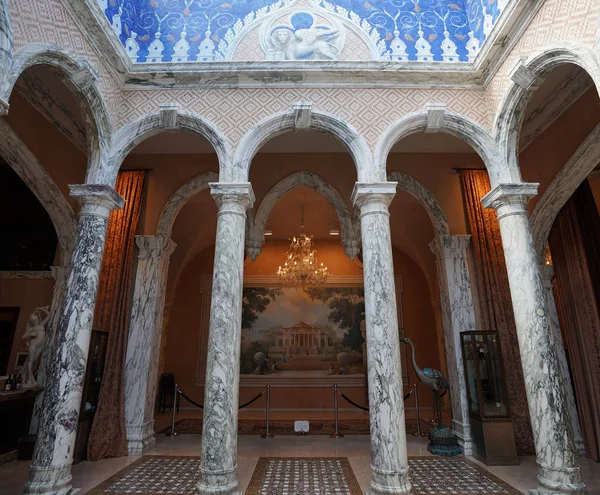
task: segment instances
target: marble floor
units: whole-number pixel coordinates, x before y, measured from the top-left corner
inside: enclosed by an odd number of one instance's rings
[[[326,436],[282,436],[267,440],[254,436],[240,436],[238,444],[238,476],[241,487],[244,491],[249,482],[259,457],[317,457],[347,457],[363,491],[367,490],[370,478],[370,452],[369,437],[356,435],[334,440]],[[83,494],[131,463],[139,457],[125,457],[97,462],[83,462],[73,467],[73,485],[81,490],[80,494]],[[534,457],[522,457],[520,466],[498,467],[490,467],[489,471],[524,493],[529,489],[535,487],[537,470]],[[183,435],[171,438],[159,434],[156,447],[149,453],[159,455],[184,455],[197,456],[200,452],[200,435]],[[29,461],[14,461],[0,466],[0,495],[19,495],[27,476]],[[589,495],[600,495],[600,464],[583,459],[582,466]],[[408,452],[410,456],[420,456],[429,455],[426,449],[427,440],[408,436]]]

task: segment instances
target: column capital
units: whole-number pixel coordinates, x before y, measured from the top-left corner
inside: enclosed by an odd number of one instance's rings
[[[523,214],[527,215],[527,205],[530,199],[538,194],[539,183],[512,183],[510,184],[500,184],[483,197],[481,200],[485,208],[494,208],[498,213],[498,218],[500,219],[506,216]]]
[[[211,194],[214,198],[219,208],[226,203],[237,203],[244,207],[245,210],[252,208],[255,198],[252,186],[250,182],[236,183],[212,182],[209,183]]]
[[[110,212],[116,209],[122,209],[126,202],[124,198],[115,191],[112,187],[102,184],[83,184],[79,185],[69,185],[70,195],[80,203],[81,207],[80,214],[86,214],[99,216],[105,218],[109,218]]]
[[[158,258],[164,254],[170,256],[176,247],[176,243],[166,236],[162,235],[146,236],[139,235],[135,236],[136,245],[137,245],[139,249],[138,259],[154,258]]]
[[[7,115],[9,112],[10,105],[9,104],[7,101],[1,98],[0,99],[0,116],[5,115]]]
[[[437,256],[442,256],[446,258],[466,258],[467,254],[467,249],[470,243],[471,235],[442,235],[444,236],[439,236],[429,243],[429,246],[432,252]]]
[[[544,264],[540,264],[540,274],[542,279],[543,285],[547,289],[552,289],[553,287],[552,281],[553,281],[555,273],[553,265]]]
[[[352,194],[351,200],[352,204],[360,208],[366,204],[371,203],[383,203],[388,208],[396,193],[397,182],[382,182],[366,183],[356,182]]]

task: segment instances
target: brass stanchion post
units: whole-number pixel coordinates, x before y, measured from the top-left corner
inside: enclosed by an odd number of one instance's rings
[[[417,430],[413,435],[413,436],[418,437],[422,437],[426,436],[425,434],[421,432],[420,423],[420,413],[418,396],[418,392],[416,382],[414,385],[413,383],[413,388],[415,400],[416,416],[417,426]]]
[[[343,434],[339,432],[339,422],[338,413],[339,415],[338,406],[338,386],[336,383],[333,387],[334,391],[334,408],[335,424],[335,428],[334,432],[329,436],[332,438],[341,438],[345,436]]]
[[[172,407],[172,418],[171,427],[170,431],[166,434],[166,436],[171,437],[177,436],[178,434],[175,430],[175,420],[178,401],[179,391],[178,385],[176,383],[175,388],[175,390],[174,399]]]
[[[262,437],[260,438],[271,439],[269,438],[274,438],[274,436],[270,431],[270,385],[266,385],[266,432],[260,436]]]

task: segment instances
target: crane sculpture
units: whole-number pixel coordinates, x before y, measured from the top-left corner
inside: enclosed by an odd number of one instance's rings
[[[438,423],[430,432],[428,436],[430,441],[428,447],[428,451],[436,455],[449,456],[459,455],[463,452],[458,444],[458,440],[450,428],[444,426],[442,422],[442,413],[441,398],[448,392],[449,386],[449,382],[439,370],[428,368],[421,369],[416,363],[414,343],[408,338],[400,338],[400,341],[410,346],[412,351],[412,364],[419,380],[432,389],[434,402],[434,410],[437,417]]]
[[[413,342],[407,338],[402,338],[399,340],[410,346],[412,351],[412,364],[418,378],[421,382],[432,389],[434,401],[434,407],[438,422],[441,426],[442,422],[442,413],[441,398],[448,392],[449,384],[443,373],[438,370],[431,368],[424,368],[422,369],[417,365],[415,355],[415,348]]]

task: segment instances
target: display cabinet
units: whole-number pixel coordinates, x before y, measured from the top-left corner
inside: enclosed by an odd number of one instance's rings
[[[508,405],[498,331],[470,331],[461,333],[461,339],[472,435],[474,446],[473,456],[488,465],[512,465],[519,464],[516,447],[512,422]]]

